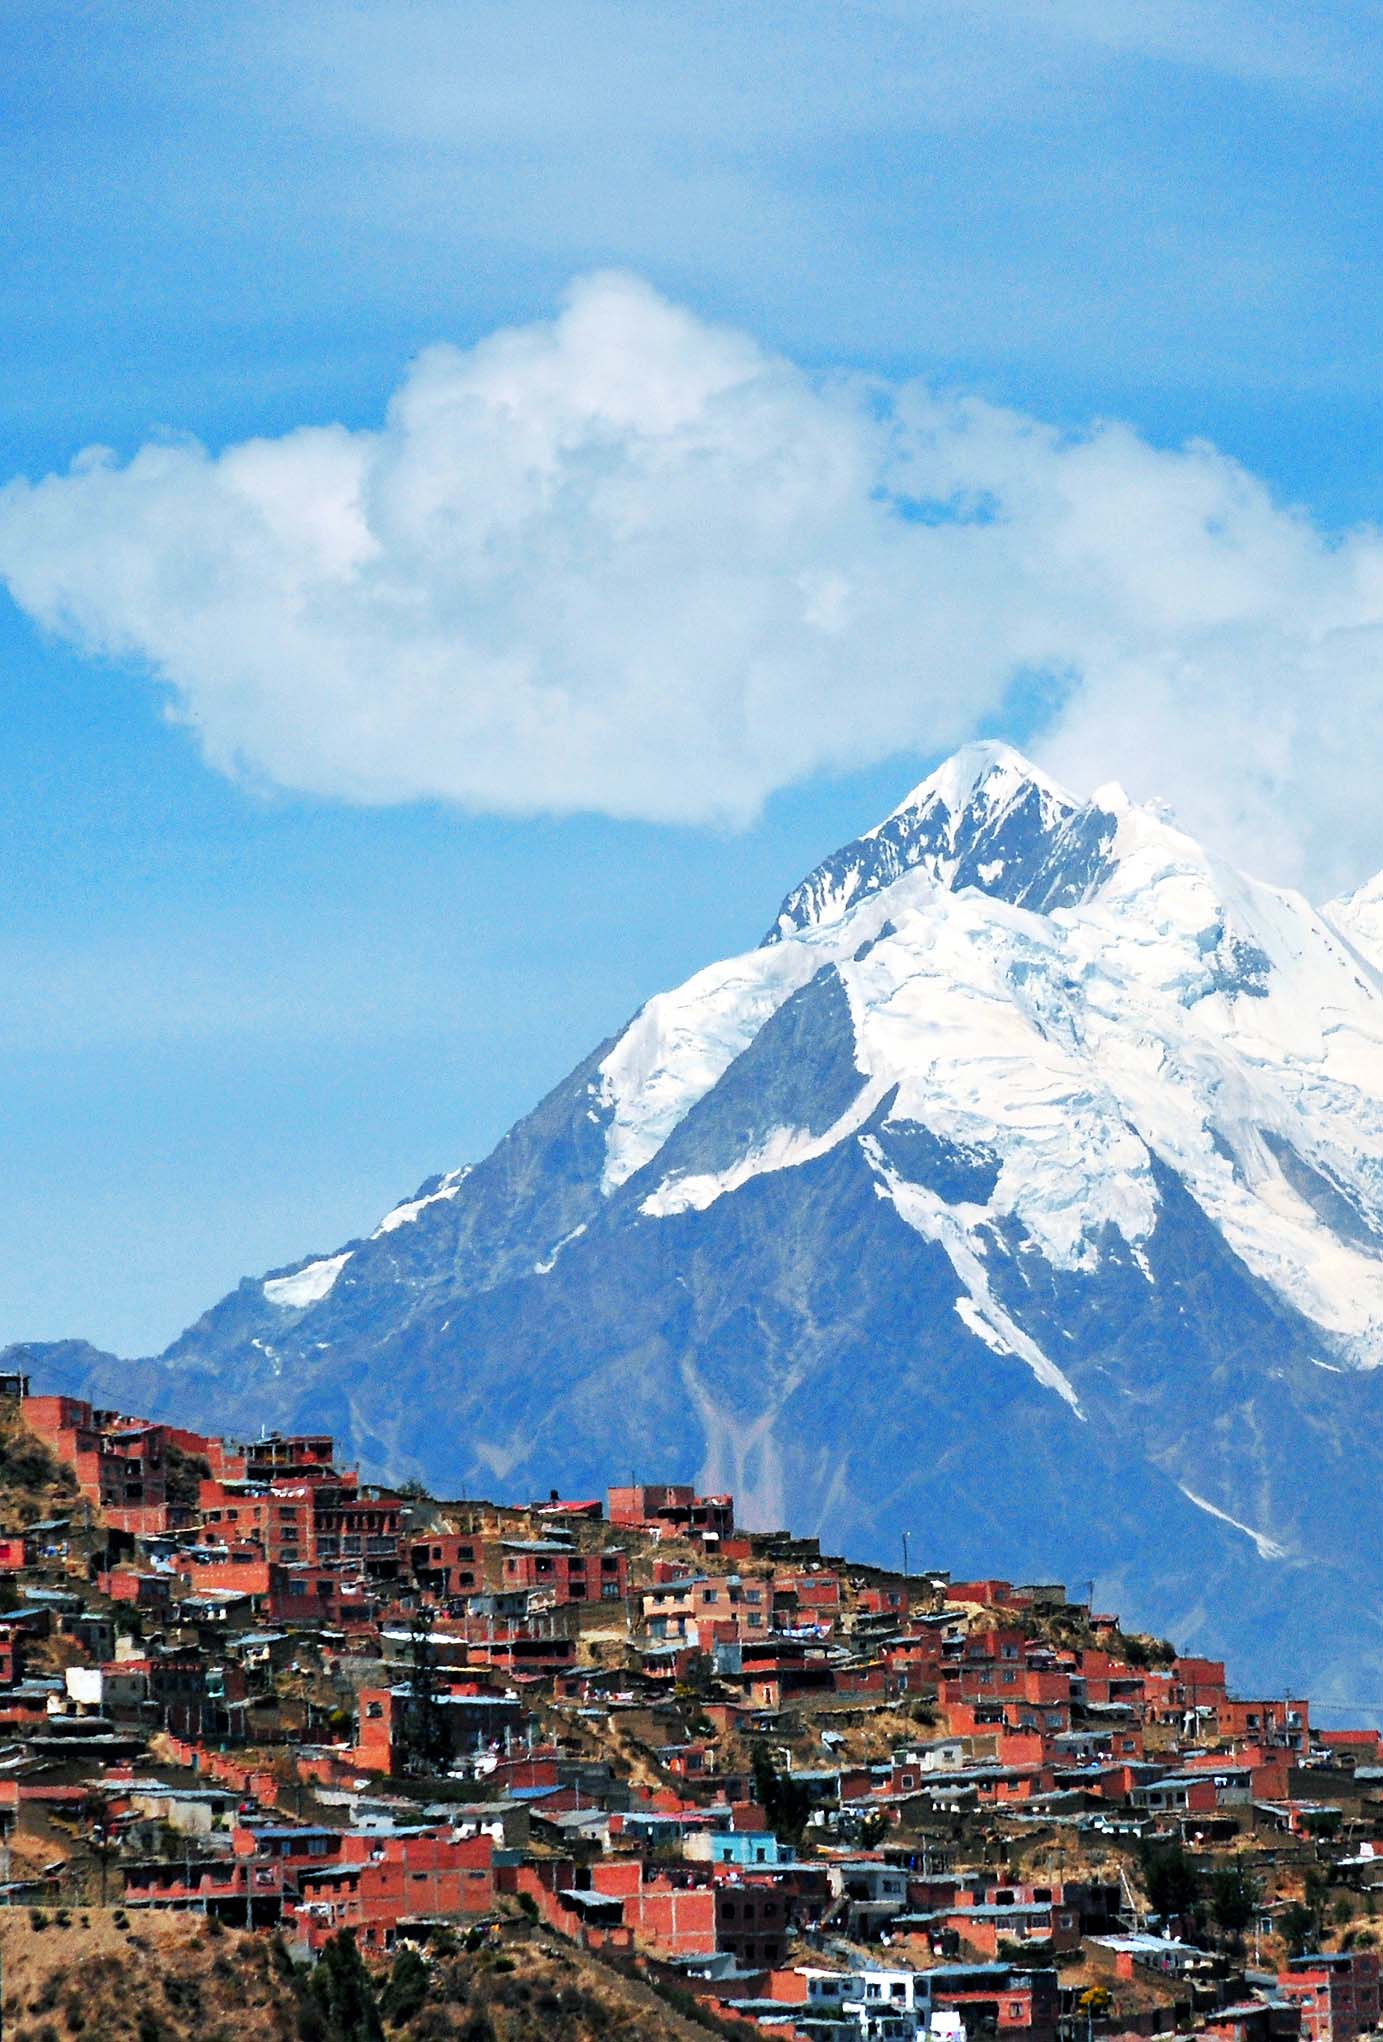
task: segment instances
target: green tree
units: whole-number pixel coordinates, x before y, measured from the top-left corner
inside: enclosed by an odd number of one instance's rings
[[[323,2042],[384,2042],[383,2030],[373,1990],[352,1932],[346,1929],[327,1941],[309,1982],[310,2003],[320,2019],[319,2033]]]
[[[1210,1881],[1210,1904],[1212,1917],[1220,1930],[1237,1942],[1253,1921],[1259,1902],[1259,1887],[1249,1872],[1240,1863],[1216,1869]]]
[[[410,1669],[402,1717],[403,1770],[416,1774],[427,1774],[442,1767],[449,1755],[449,1737],[437,1696],[437,1681],[430,1636],[431,1624],[427,1611],[415,1610],[410,1628]]]
[[[714,1665],[709,1654],[699,1651],[689,1656],[684,1672],[674,1691],[677,1699],[684,1705],[703,1701],[711,1695],[715,1686]]]
[[[412,2019],[422,2008],[428,1991],[428,1969],[416,1950],[405,1947],[396,1956],[389,1979],[380,1997],[380,2009],[385,2019],[394,2024],[401,2024]]]
[[[1142,1851],[1142,1871],[1152,1910],[1165,1919],[1194,1913],[1200,1894],[1200,1877],[1194,1858],[1178,1842],[1144,1844]]]
[[[1283,1908],[1278,1919],[1278,1929],[1286,1942],[1291,1955],[1298,1956],[1311,1949],[1318,1938],[1318,1917],[1314,1910],[1298,1901],[1292,1901]]]
[[[767,1745],[760,1741],[753,1748],[751,1764],[756,1799],[763,1808],[770,1828],[780,1841],[797,1842],[802,1837],[810,1807],[809,1793],[788,1774],[779,1774]]]
[[[165,1444],[166,1491],[169,1501],[196,1509],[198,1505],[200,1483],[211,1476],[210,1464],[204,1456],[186,1453],[171,1441]]]

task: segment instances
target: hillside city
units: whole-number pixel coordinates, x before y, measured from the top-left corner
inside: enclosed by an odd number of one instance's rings
[[[1383,1735],[1313,1726],[1308,1698],[1236,1694],[1222,1662],[1183,1655],[1058,1584],[952,1579],[900,1534],[897,1572],[822,1553],[815,1540],[737,1526],[733,1498],[630,1474],[599,1497],[446,1501],[362,1481],[323,1434],[232,1442],[42,1393],[15,1371],[0,1378],[0,1895],[36,1944],[65,1927],[148,1950],[148,1935],[237,1933],[270,1975],[359,1977],[363,2026],[301,2023],[215,2033],[454,2035],[567,2034],[579,1976],[586,2033],[771,2036],[779,2042],[1032,2042],[1172,2034],[1235,2042],[1346,2042],[1378,2028],[1383,1875]],[[529,2028],[464,2002],[545,1965]],[[98,2033],[69,1991],[68,2032]],[[214,2032],[142,2021],[138,2035]]]

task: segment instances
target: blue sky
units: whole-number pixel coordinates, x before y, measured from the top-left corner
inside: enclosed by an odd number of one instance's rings
[[[351,1236],[425,1175],[473,1156],[653,989],[756,937],[803,868],[888,809],[944,745],[980,726],[1035,740],[1077,781],[1120,773],[1264,871],[1325,889],[1383,865],[1383,828],[1372,821],[1376,520],[1383,506],[1376,164],[1383,159],[1378,7],[1050,1],[716,5],[47,7],[14,0],[0,25],[1,479],[59,474],[93,442],[114,450],[106,470],[0,507],[0,665],[10,768],[3,780],[3,1151],[16,1193],[0,1248],[1,1338],[79,1333],[130,1352],[157,1346],[240,1276]],[[226,578],[226,450],[328,424],[345,430],[324,448],[294,440],[256,489],[255,516],[305,519],[335,486],[320,461],[364,467],[389,510],[382,579],[350,583],[351,693],[321,619],[291,638],[274,592],[304,543],[298,525]],[[522,480],[503,436],[447,440],[456,406],[505,403],[559,477],[560,510],[490,513]],[[460,580],[417,519],[428,490],[456,523],[487,507]],[[1020,675],[1046,659],[1079,675],[1074,709],[1044,729]],[[462,722],[432,708],[453,629],[472,634]],[[721,479],[698,495],[687,459],[661,466],[670,403]],[[633,575],[605,572],[619,518],[652,535]],[[944,501],[951,532],[900,529],[908,491]],[[699,601],[664,627],[685,558],[703,575]],[[749,499],[756,521],[722,553],[701,544]],[[540,721],[514,712],[510,664],[521,657]],[[622,393],[593,430],[587,390],[611,376]],[[773,603],[805,588],[801,643]],[[142,447],[158,452],[157,491],[125,468]],[[480,604],[475,560],[513,556]],[[992,543],[965,506],[1004,505]],[[1197,721],[1181,721],[1181,671],[1194,672]],[[560,695],[573,720],[558,744],[544,719]],[[781,482],[803,448],[805,509]],[[726,625],[761,606],[759,637]]]

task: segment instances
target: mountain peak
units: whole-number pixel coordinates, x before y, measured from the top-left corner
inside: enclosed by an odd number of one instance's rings
[[[958,819],[982,796],[989,809],[1005,803],[1031,786],[1050,802],[1071,812],[1080,804],[1016,749],[1002,740],[982,739],[962,745],[904,798],[881,825],[866,833],[866,841],[878,835],[894,818],[915,815],[940,805]]]
[[[1324,919],[1335,932],[1344,938],[1374,971],[1383,973],[1383,871],[1350,892],[1328,902],[1321,911]]]
[[[824,861],[789,894],[764,942],[770,945],[797,930],[836,922],[856,901],[889,886],[906,873],[921,867],[940,885],[956,891],[967,887],[1040,912],[1082,901],[1106,873],[1118,822],[1108,806],[1081,803],[1008,744],[992,739],[964,745],[917,786],[883,822]]]

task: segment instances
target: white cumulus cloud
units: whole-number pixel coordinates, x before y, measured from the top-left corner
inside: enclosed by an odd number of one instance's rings
[[[90,449],[65,473],[0,489],[0,576],[34,619],[94,652],[151,668],[218,767],[365,803],[436,797],[499,812],[592,810],[664,821],[746,820],[772,791],[813,771],[947,747],[999,716],[1024,675],[1057,676],[1056,706],[1035,747],[1079,784],[1119,776],[1264,870],[1333,884],[1383,861],[1374,808],[1383,648],[1383,540],[1371,529],[1333,538],[1208,444],[1158,450],[1118,422],[1071,433],[978,400],[854,376],[815,377],[619,274],[581,280],[553,321],[497,332],[470,350],[433,346],[410,367],[377,432],[320,425],[211,452],[191,440],[150,443],[126,463]]]

